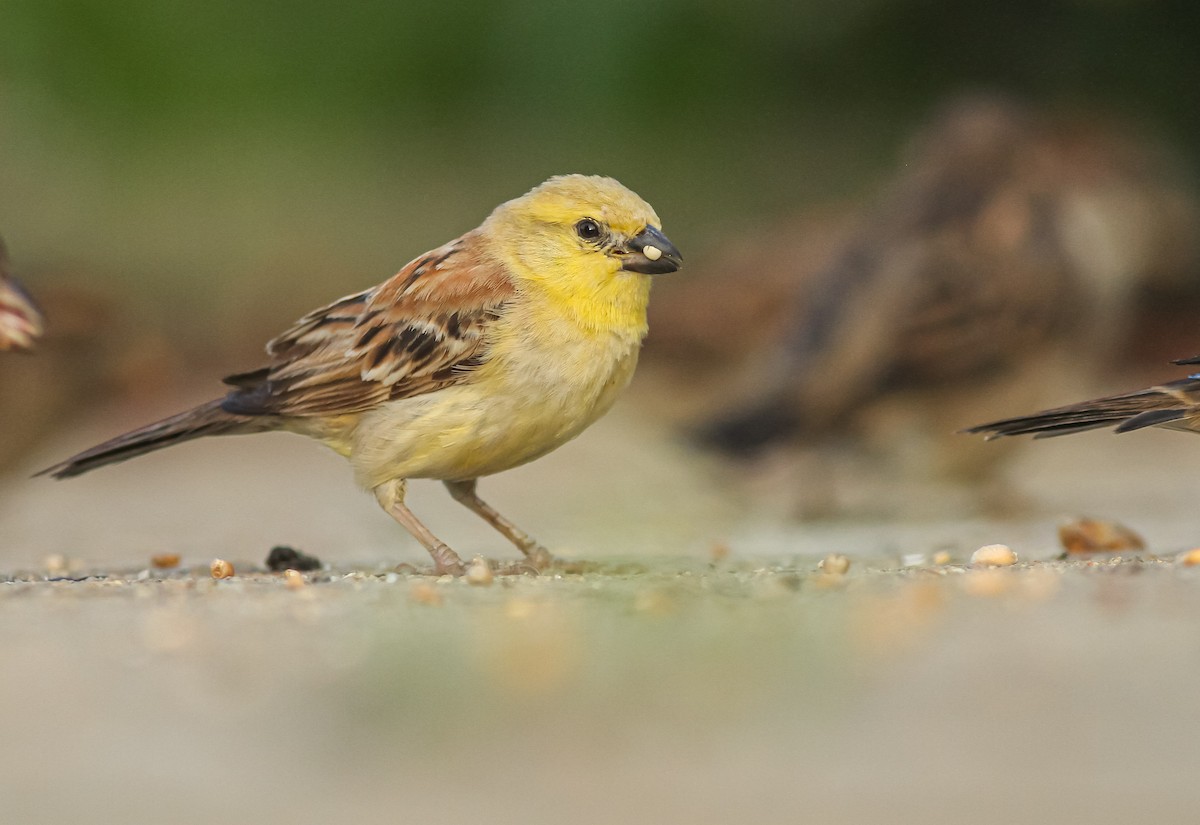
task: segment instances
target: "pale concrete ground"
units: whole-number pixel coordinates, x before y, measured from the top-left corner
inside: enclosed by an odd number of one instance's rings
[[[825,823],[1192,822],[1200,799],[1200,713],[1193,708],[1200,671],[1200,570],[1157,560],[1034,565],[989,576],[955,566],[899,571],[900,554],[950,548],[960,562],[979,544],[1003,540],[1031,561],[1054,557],[1057,514],[1085,512],[1133,526],[1160,556],[1200,543],[1198,440],[1179,434],[1091,435],[1036,444],[1011,469],[1039,510],[1023,520],[787,525],[730,500],[718,468],[675,445],[628,406],[541,463],[486,481],[480,490],[554,549],[606,565],[587,575],[500,579],[489,588],[377,573],[400,561],[423,563],[421,552],[353,484],[342,460],[296,437],[210,440],[64,483],[10,476],[0,488],[1,572],[37,571],[52,553],[110,574],[106,580],[0,582],[0,621],[6,645],[0,699],[8,714],[0,760],[0,820],[7,822],[219,823],[229,822]],[[206,565],[218,555],[246,570],[277,543],[293,543],[337,568],[293,592],[274,576],[211,582]],[[416,485],[411,503],[459,551],[509,557],[511,552],[432,484]],[[106,412],[29,461],[32,470],[156,411]],[[179,551],[192,572],[137,579],[152,552]],[[846,581],[813,578],[816,557],[833,550],[855,559]],[[732,553],[714,566],[711,553],[722,542]]]

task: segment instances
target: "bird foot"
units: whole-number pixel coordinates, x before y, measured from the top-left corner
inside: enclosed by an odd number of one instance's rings
[[[462,576],[466,571],[466,567],[461,558],[451,549],[443,544],[429,550],[434,562],[435,575],[443,575]]]
[[[536,570],[541,572],[555,565],[556,560],[549,550],[540,544],[534,543],[528,547],[522,549],[526,556],[526,562]]]

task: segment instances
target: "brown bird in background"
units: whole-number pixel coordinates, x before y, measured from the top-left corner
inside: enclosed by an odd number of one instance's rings
[[[129,341],[126,325],[121,324],[115,301],[96,292],[96,285],[105,280],[96,271],[85,268],[74,270],[57,265],[26,264],[27,270],[37,272],[38,299],[37,306],[9,275],[8,260],[0,240],[0,352],[10,349],[26,353],[36,342],[36,358],[0,358],[0,474],[15,465],[43,439],[82,410],[104,402],[122,382],[122,374],[155,357],[144,348],[145,338]],[[54,322],[44,328],[42,308]]]
[[[949,103],[915,138],[891,183],[872,206],[847,222],[811,216],[774,227],[762,239],[739,244],[736,256],[717,257],[719,277],[690,286],[691,302],[667,301],[660,305],[648,361],[657,356],[691,366],[692,401],[693,407],[715,409],[698,431],[698,440],[727,454],[796,464],[798,447],[843,455],[854,453],[874,477],[885,463],[898,475],[959,480],[988,479],[998,452],[967,445],[953,435],[965,421],[979,420],[998,396],[1039,405],[1048,393],[1087,380],[1090,367],[1105,367],[1128,331],[1136,292],[1147,279],[1184,284],[1200,257],[1188,226],[1198,215],[1195,201],[1153,143],[1097,120],[1049,118],[1006,98],[975,96]],[[802,478],[787,479],[797,490],[836,484],[828,461]],[[844,509],[826,502],[810,512]]]
[[[0,239],[0,351],[13,350],[29,350],[43,331],[43,321],[40,313],[31,299],[18,282],[11,278],[7,250],[2,239]]]

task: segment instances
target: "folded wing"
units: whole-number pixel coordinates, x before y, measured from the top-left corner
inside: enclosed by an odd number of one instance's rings
[[[272,363],[255,371],[230,376],[224,380],[236,389],[220,404],[225,411],[240,415],[322,416],[361,412],[389,400],[424,394],[462,381],[486,358],[487,330],[515,289],[501,266],[485,258],[468,235],[418,258],[380,286],[342,299],[307,315],[266,347]]]

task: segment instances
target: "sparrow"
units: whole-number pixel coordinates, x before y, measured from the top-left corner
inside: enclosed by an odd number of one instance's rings
[[[695,432],[700,443],[734,456],[751,456],[791,438],[815,440],[830,433],[851,431],[863,412],[900,392],[940,388],[1013,371],[1028,354],[1056,344],[1072,327],[1080,297],[1079,276],[1060,240],[1060,220],[1035,119],[1021,106],[986,96],[948,106],[914,140],[901,171],[819,269],[798,275],[789,319],[785,319],[777,345],[758,357],[769,366],[757,391],[706,422]]]
[[[28,350],[33,346],[34,342],[43,333],[43,321],[40,313],[31,299],[18,282],[11,278],[7,251],[2,239],[0,239],[0,351],[13,350]]]
[[[357,482],[429,551],[437,573],[462,573],[463,559],[423,524],[404,503],[407,479],[441,479],[452,497],[489,523],[540,568],[553,562],[548,550],[477,496],[477,479],[535,460],[575,437],[606,412],[632,377],[647,329],[646,310],[653,276],[679,270],[683,256],[662,232],[660,218],[646,201],[610,177],[568,175],[551,178],[524,195],[499,205],[477,228],[414,259],[389,280],[311,312],[267,345],[268,362],[258,369],[229,376],[225,396],[104,442],[41,472],[62,479],[202,436],[285,431],[312,437],[350,460]]]

